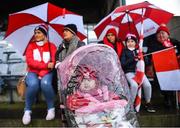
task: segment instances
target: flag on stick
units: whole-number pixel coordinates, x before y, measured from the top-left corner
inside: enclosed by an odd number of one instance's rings
[[[177,57],[175,51],[175,50],[173,47],[166,50],[163,50],[159,52],[157,52],[153,54],[152,55],[154,66],[158,80],[161,90],[180,90],[180,73],[179,66],[177,61]]]
[[[142,87],[141,86],[144,78],[145,66],[143,55],[142,49],[143,43],[143,37],[144,39],[143,32],[143,13],[144,15],[143,10],[142,8],[142,13],[141,28],[140,34],[139,45],[139,51],[138,55],[140,58],[136,65],[136,70],[135,77],[133,78],[138,84],[139,85],[137,94],[134,105],[135,106],[135,110],[138,112],[139,112],[141,104],[141,92],[142,94],[141,89]]]

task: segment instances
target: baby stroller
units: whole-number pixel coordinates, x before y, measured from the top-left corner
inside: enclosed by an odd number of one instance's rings
[[[100,44],[89,44],[89,45],[81,47],[75,51],[62,62],[58,68],[59,84],[59,88],[58,90],[60,98],[64,106],[65,117],[69,126],[74,127],[84,127],[82,128],[91,127],[127,127],[136,127],[138,124],[132,104],[130,100],[130,94],[127,82],[124,76],[124,74],[120,65],[119,59],[114,50],[110,47],[106,45]]]

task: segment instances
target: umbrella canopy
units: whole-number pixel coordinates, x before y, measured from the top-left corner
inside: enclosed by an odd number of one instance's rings
[[[34,28],[39,25],[43,23],[45,23],[48,27],[48,38],[50,42],[55,43],[57,47],[61,42],[62,41],[63,29],[64,25],[69,24],[76,24],[78,30],[77,35],[81,40],[85,39],[87,37],[86,36],[83,24],[83,17],[65,9],[66,8],[61,8],[49,3],[45,3],[45,4],[40,5],[18,12],[9,15],[8,26],[7,32],[6,33],[5,40],[13,44],[14,48],[15,48],[22,54],[24,54],[24,52],[29,42],[32,38],[34,33]]]
[[[137,35],[135,36],[139,36],[140,34],[141,26],[141,22],[143,18],[144,34],[143,32],[144,37],[146,37],[155,33],[160,24],[165,23],[166,25],[173,16],[173,14],[166,11],[148,2],[141,2],[141,3],[124,6],[118,7],[111,13],[103,19],[96,25],[94,30],[99,40],[102,40],[105,35],[108,28],[113,27],[118,30],[118,36],[123,40],[125,40],[125,37],[127,33],[133,33]]]

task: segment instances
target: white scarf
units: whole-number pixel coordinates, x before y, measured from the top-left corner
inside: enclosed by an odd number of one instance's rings
[[[44,44],[44,42],[43,41],[39,41],[35,43],[39,46],[43,46]]]
[[[135,48],[131,48],[133,47],[129,48],[127,48],[131,51],[135,50]]]

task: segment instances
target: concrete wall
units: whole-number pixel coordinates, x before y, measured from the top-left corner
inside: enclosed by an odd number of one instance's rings
[[[171,19],[171,20],[168,24],[168,25],[171,35],[170,34],[171,37],[176,39],[180,41],[180,16],[176,16]]]

